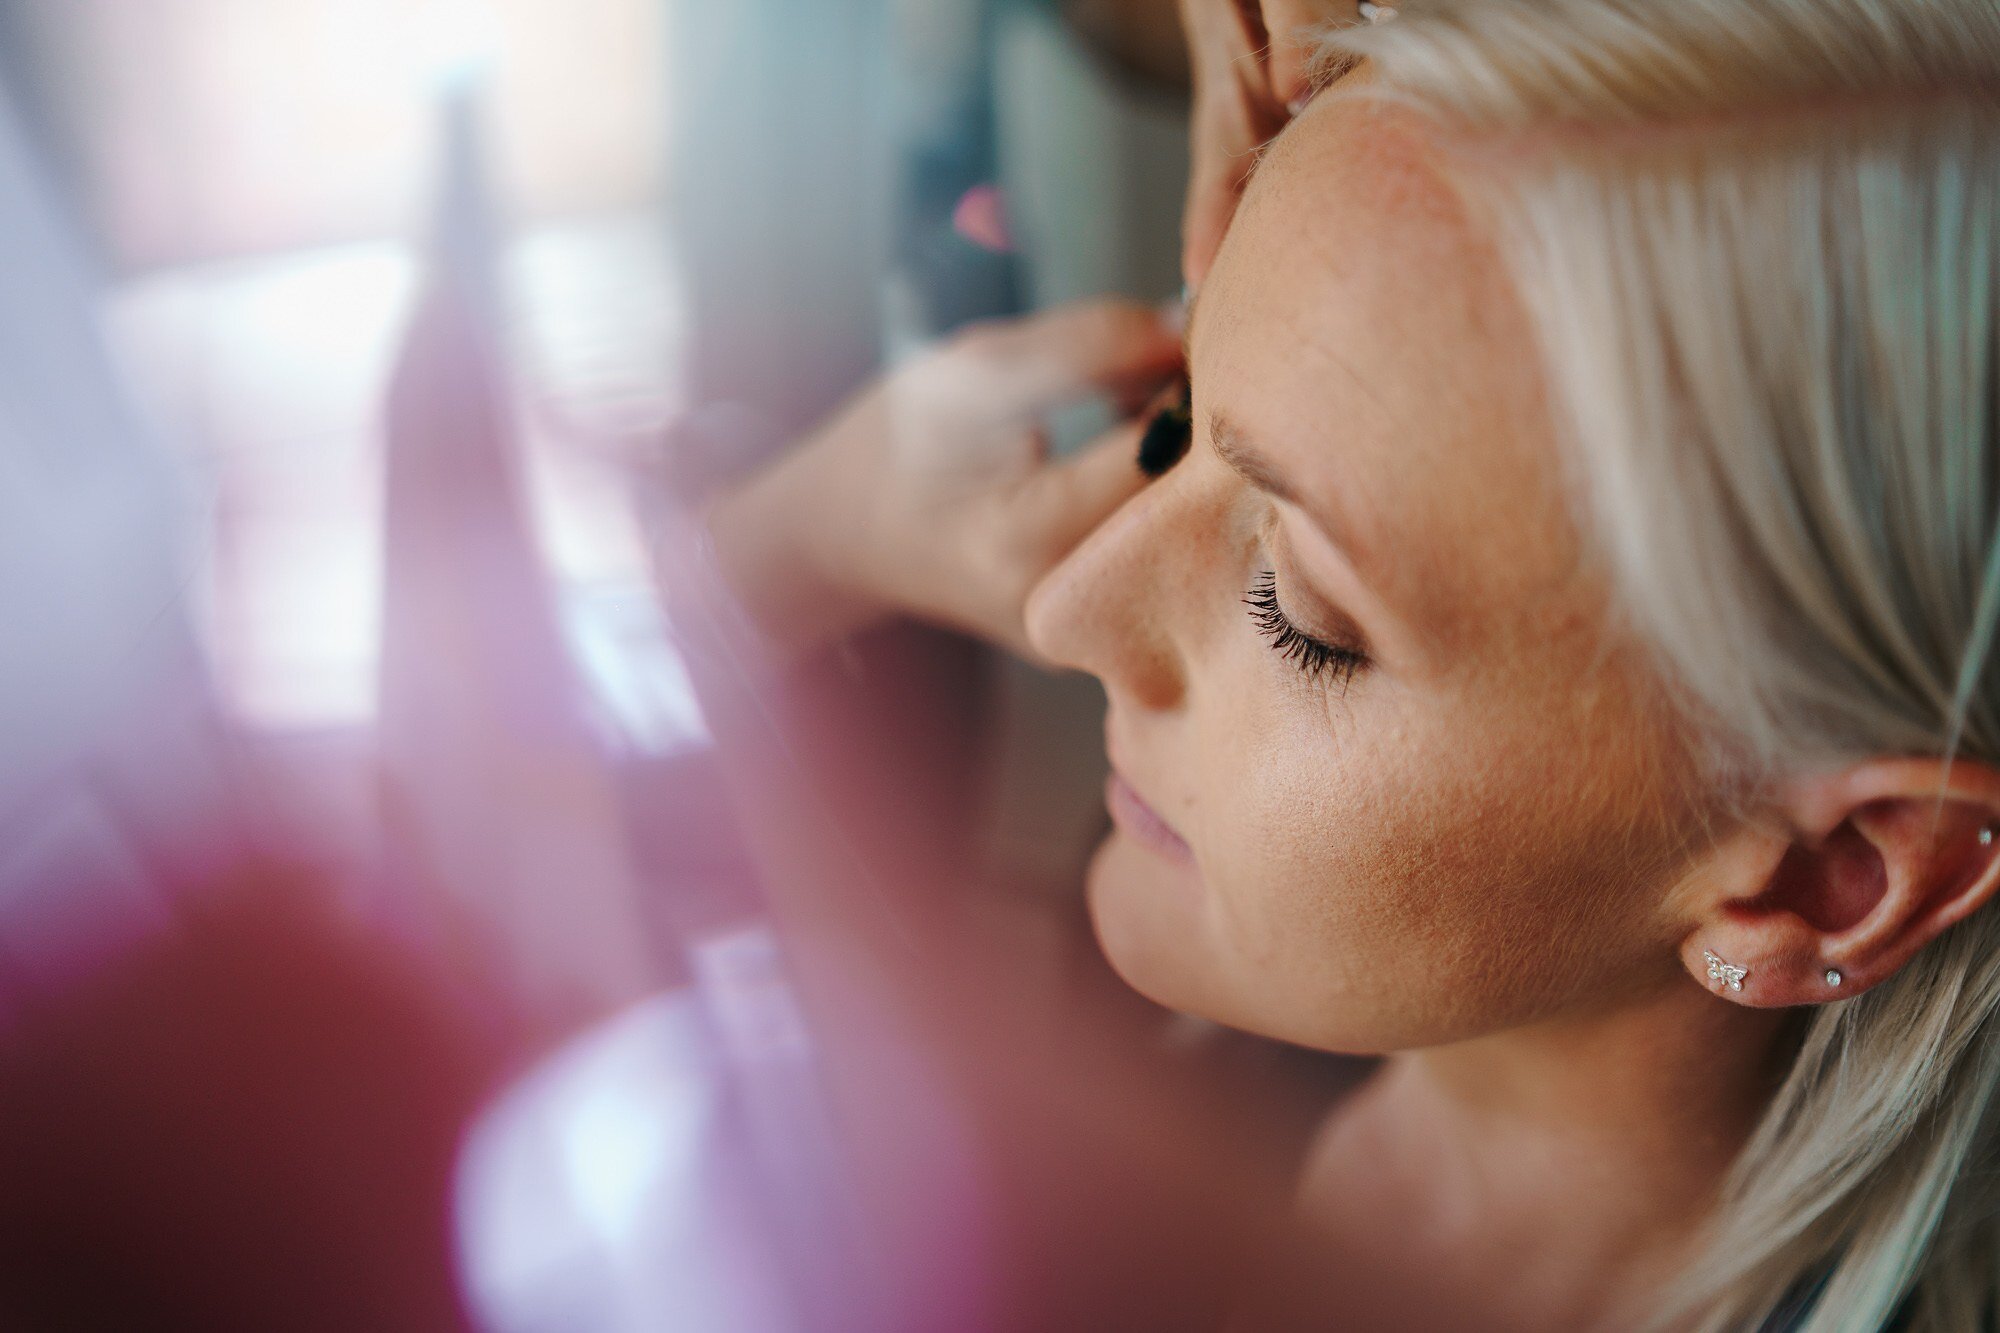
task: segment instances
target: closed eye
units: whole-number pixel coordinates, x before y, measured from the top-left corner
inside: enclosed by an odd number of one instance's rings
[[[1352,648],[1326,643],[1299,630],[1285,614],[1278,600],[1275,571],[1266,570],[1257,577],[1244,601],[1250,609],[1253,622],[1280,656],[1293,664],[1311,680],[1336,680],[1344,690],[1355,674],[1369,662],[1366,654]]]

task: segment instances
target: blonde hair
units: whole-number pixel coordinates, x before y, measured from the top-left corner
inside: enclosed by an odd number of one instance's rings
[[[1404,0],[1398,22],[1331,34],[1335,60],[1369,57],[1375,77],[1360,93],[1414,103],[1479,143],[1514,141],[1469,173],[1539,333],[1586,527],[1611,571],[1620,607],[1707,738],[1714,775],[1747,792],[1773,777],[1880,754],[1928,754],[2000,764],[2000,674],[1988,664],[2000,611],[1996,229],[2000,229],[2000,3],[1980,0]],[[1868,994],[1812,1009],[1791,1068],[1725,1187],[1706,1250],[1659,1312],[1660,1327],[1753,1330],[1802,1289],[1820,1288],[1800,1330],[1879,1330],[1900,1308],[1918,1331],[1980,1328],[2000,1311],[2000,912],[1988,907],[1950,930]]]

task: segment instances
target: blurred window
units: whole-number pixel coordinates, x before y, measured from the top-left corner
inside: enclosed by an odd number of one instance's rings
[[[614,713],[656,733],[685,701],[634,718],[644,693],[606,644],[643,642],[626,600],[646,575],[622,480],[631,441],[659,432],[675,407],[679,300],[669,264],[666,184],[670,0],[152,0],[27,0],[18,22],[55,104],[43,108],[104,257],[115,340],[164,434],[192,461],[206,516],[197,609],[227,700],[249,722],[285,730],[364,724],[373,714],[381,584],[381,400],[420,278],[417,248],[436,192],[443,93],[470,81],[478,92],[486,162],[504,231],[503,276],[531,505],[565,605],[564,620],[592,646],[581,658]]]

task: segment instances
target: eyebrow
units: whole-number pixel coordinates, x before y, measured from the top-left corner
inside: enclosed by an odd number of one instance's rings
[[[1208,416],[1210,445],[1220,460],[1248,484],[1266,494],[1297,507],[1308,515],[1320,532],[1364,583],[1379,592],[1379,585],[1370,575],[1365,551],[1352,540],[1351,531],[1343,525],[1332,522],[1322,507],[1308,503],[1289,479],[1256,450],[1238,426],[1224,414],[1212,411]]]
[[[1209,418],[1211,444],[1218,456],[1248,484],[1274,497],[1303,507],[1297,491],[1288,480],[1254,449],[1234,422],[1220,413],[1212,413]]]

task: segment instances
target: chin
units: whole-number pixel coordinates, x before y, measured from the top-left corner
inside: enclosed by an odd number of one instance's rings
[[[1140,994],[1166,1008],[1228,1023],[1203,1000],[1218,969],[1203,961],[1211,946],[1198,895],[1189,892],[1188,876],[1178,873],[1124,833],[1113,831],[1096,850],[1086,880],[1086,903],[1098,946],[1117,975]],[[1204,975],[1212,980],[1209,987],[1202,984]]]

